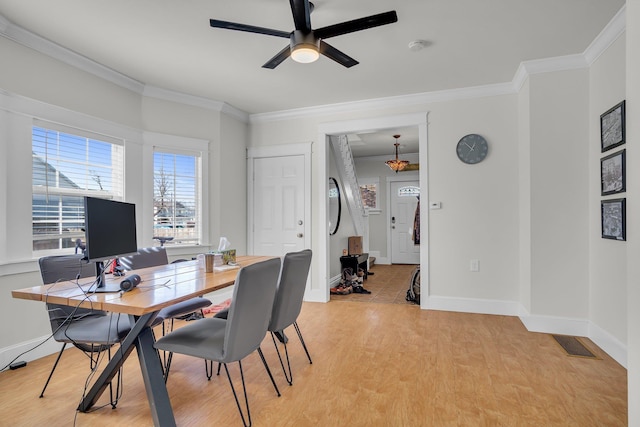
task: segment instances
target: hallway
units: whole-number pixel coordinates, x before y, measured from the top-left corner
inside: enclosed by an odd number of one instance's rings
[[[363,286],[366,290],[371,291],[371,294],[354,293],[346,295],[331,295],[330,301],[366,302],[388,304],[400,304],[413,306],[419,308],[416,304],[409,302],[405,299],[413,271],[416,265],[408,264],[380,265],[377,264],[370,268],[370,274],[363,284]]]

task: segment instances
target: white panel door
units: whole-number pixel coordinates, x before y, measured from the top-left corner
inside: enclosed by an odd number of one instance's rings
[[[419,195],[419,181],[407,181],[403,182],[391,182],[391,247],[392,251],[391,256],[391,264],[420,264],[420,245],[414,245],[413,238],[413,229],[416,210],[418,202],[416,195]]]
[[[274,255],[281,256],[289,252],[305,249],[304,223],[305,215],[304,193],[305,189],[305,163],[303,155],[295,156],[254,158],[253,195],[253,216],[254,232],[252,254],[259,255]]]

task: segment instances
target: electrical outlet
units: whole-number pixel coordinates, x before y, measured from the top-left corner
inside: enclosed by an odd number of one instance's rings
[[[472,259],[470,262],[470,271],[475,272],[479,272],[479,260],[475,259]]]

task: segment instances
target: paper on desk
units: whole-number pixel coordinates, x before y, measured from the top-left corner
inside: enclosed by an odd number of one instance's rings
[[[239,268],[240,266],[236,264],[237,265],[224,265],[214,266],[214,271],[225,271],[227,270]]]

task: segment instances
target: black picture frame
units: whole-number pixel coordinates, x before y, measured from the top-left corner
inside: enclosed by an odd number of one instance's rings
[[[601,194],[602,196],[625,192],[626,190],[626,148],[617,152],[601,158]]]
[[[625,143],[625,101],[623,101],[611,108],[600,116],[601,138],[601,152],[605,152]]]
[[[610,199],[601,201],[602,238],[607,239],[611,239],[621,241],[626,241],[626,198],[621,198],[619,199]]]

